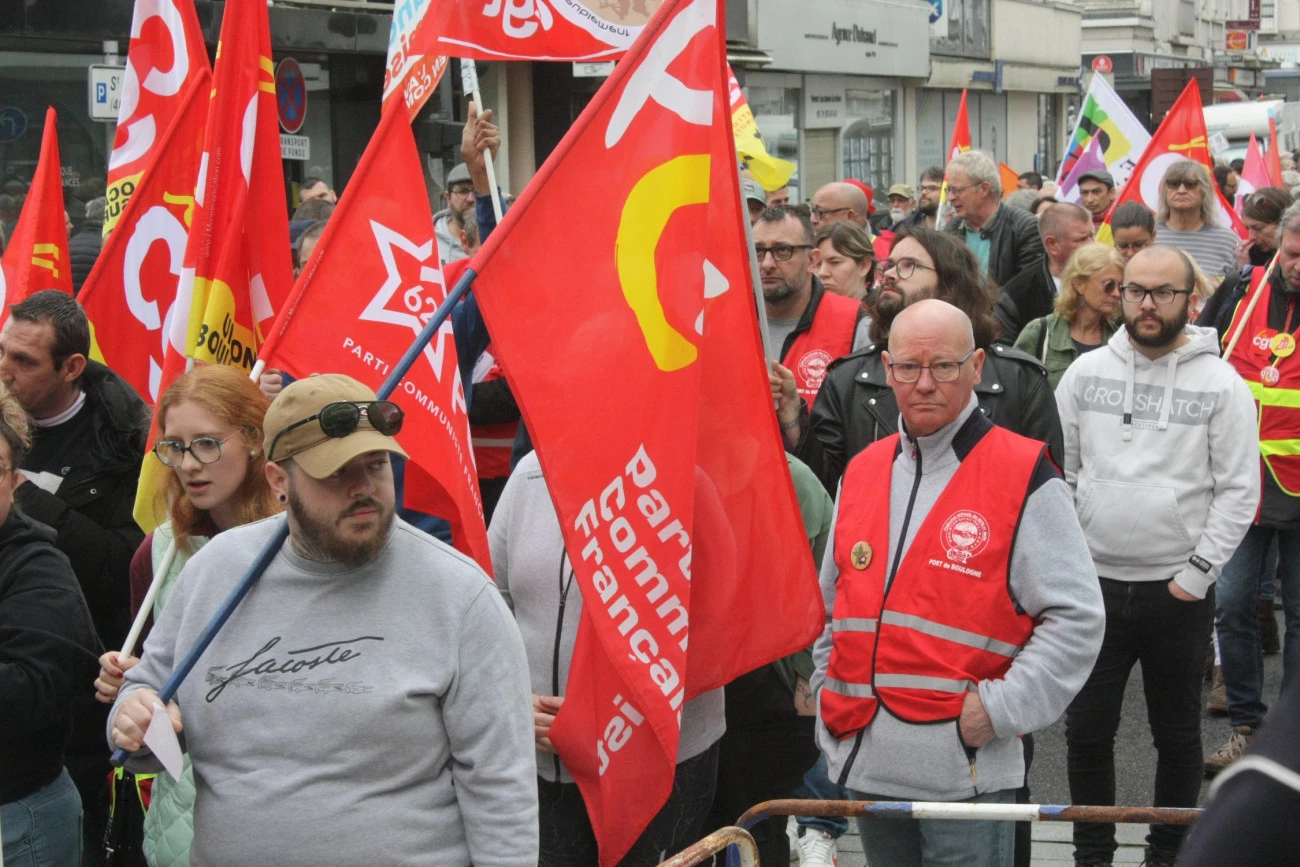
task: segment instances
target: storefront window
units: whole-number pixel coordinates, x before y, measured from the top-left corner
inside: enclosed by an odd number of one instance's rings
[[[1035,170],[1047,176],[1054,175],[1059,157],[1058,149],[1057,120],[1056,104],[1058,97],[1050,94],[1039,94],[1038,99],[1038,146],[1035,158]]]
[[[843,131],[843,177],[862,180],[875,190],[886,190],[894,176],[894,93],[890,90],[847,89],[846,94],[846,112],[849,119]]]
[[[9,226],[16,218],[31,182],[39,156],[47,106],[57,111],[58,138],[66,207],[77,229],[84,218],[84,202],[104,194],[106,165],[115,125],[91,120],[88,115],[88,66],[102,61],[102,55],[50,54],[19,52],[0,52],[0,221]]]
[[[754,81],[760,77],[752,73],[749,77],[750,84],[745,89],[747,98],[763,141],[770,154],[800,165],[799,136],[801,89],[797,87],[771,86]],[[800,174],[797,169],[789,184],[790,201],[794,203],[804,200],[800,188]]]

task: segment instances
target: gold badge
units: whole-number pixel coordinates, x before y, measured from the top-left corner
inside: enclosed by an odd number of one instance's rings
[[[872,550],[869,544],[864,541],[859,541],[851,548],[851,562],[855,569],[860,570],[864,570],[870,565],[872,558]]]
[[[1296,349],[1296,340],[1291,334],[1283,332],[1278,334],[1271,339],[1270,343],[1270,347],[1273,353],[1279,358],[1286,358],[1292,355]]]

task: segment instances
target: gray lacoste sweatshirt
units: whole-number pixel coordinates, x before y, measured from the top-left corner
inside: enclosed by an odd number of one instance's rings
[[[192,760],[197,792],[191,857],[193,865],[361,865],[380,864],[535,867],[538,858],[536,785],[527,667],[517,627],[490,580],[474,562],[397,518],[387,544],[375,560],[358,568],[307,561],[285,546],[215,638],[179,691],[184,743]],[[223,532],[189,560],[110,717],[109,732],[122,699],[142,686],[157,690],[284,517],[277,517]],[[144,749],[127,764],[134,771],[160,771],[160,763]]]
[[[582,597],[564,548],[561,530],[535,451],[522,458],[506,483],[488,531],[497,588],[516,617],[525,644],[533,693],[564,696],[582,609]],[[677,760],[679,764],[704,752],[725,733],[724,692],[721,688],[705,692],[683,705]],[[573,777],[556,754],[536,751],[536,774],[549,782],[574,783]],[[561,616],[561,596],[565,599]],[[561,589],[568,584],[567,596]]]
[[[977,750],[973,769],[959,738],[957,721],[922,726],[905,722],[881,708],[864,732],[855,756],[856,734],[841,740],[830,734],[819,718],[816,731],[818,744],[828,758],[830,777],[859,792],[911,800],[951,801],[1023,786],[1025,771],[1020,735],[1046,727],[1057,720],[1086,681],[1101,647],[1105,614],[1097,578],[1065,481],[1055,477],[1039,487],[1027,500],[1012,552],[1009,588],[1022,609],[1039,622],[1003,679],[980,681],[978,691],[995,730],[995,739]],[[892,563],[918,467],[912,445],[919,451],[921,478],[902,551],[904,556],[928,513],[960,465],[952,440],[978,406],[974,396],[956,420],[931,436],[911,440],[905,435],[890,478],[890,537],[888,550],[875,553]],[[834,558],[834,526],[820,572],[828,626],[814,646],[814,691],[819,691],[826,674],[832,643],[831,623],[838,573]]]

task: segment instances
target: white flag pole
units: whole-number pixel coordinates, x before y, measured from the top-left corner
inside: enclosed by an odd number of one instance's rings
[[[131,656],[151,612],[156,598],[166,576],[169,572],[174,561],[177,549],[174,537],[167,548],[157,570],[155,571],[150,585],[119,655],[119,659]]]
[[[483,104],[480,92],[475,63],[472,59],[461,59],[460,64],[462,79],[463,90],[465,94],[470,95],[479,112],[483,112]],[[490,190],[491,201],[495,218],[498,224],[503,220],[503,209],[499,193],[491,150],[487,149],[483,153]]]

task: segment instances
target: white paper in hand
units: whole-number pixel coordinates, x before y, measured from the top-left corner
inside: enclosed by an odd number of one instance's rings
[[[174,780],[179,781],[183,768],[182,751],[169,714],[160,703],[154,702],[155,711],[144,737],[144,743],[159,760]]]

